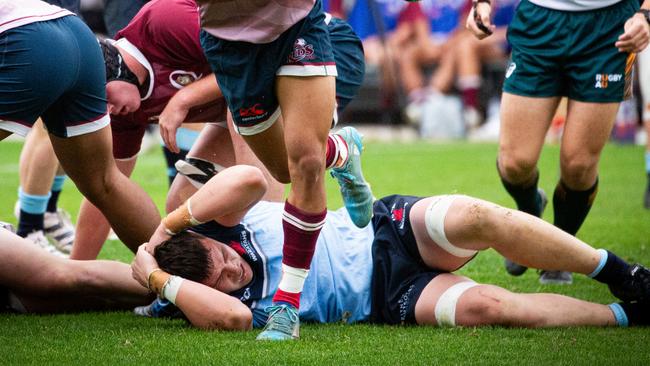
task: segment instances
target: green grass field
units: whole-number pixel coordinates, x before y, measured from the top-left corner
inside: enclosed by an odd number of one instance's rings
[[[437,328],[331,324],[301,326],[301,341],[278,344],[254,342],[257,331],[244,333],[198,331],[181,322],[138,318],[127,312],[42,316],[0,315],[0,365],[25,364],[155,364],[354,364],[568,364],[650,365],[650,329],[602,329],[586,328],[537,330],[493,328],[441,329]],[[460,192],[490,200],[508,206],[514,205],[501,186],[495,170],[496,144],[367,143],[364,159],[365,176],[371,181],[376,197],[396,193],[423,195]],[[645,183],[642,147],[608,145],[603,154],[598,198],[579,234],[580,238],[595,246],[611,249],[627,259],[650,265],[650,211],[642,209],[642,196]],[[520,278],[509,277],[504,271],[501,258],[492,250],[481,254],[460,272],[480,282],[491,283],[522,292],[557,292],[588,300],[609,303],[615,301],[604,285],[577,274],[572,286],[540,286],[535,271],[530,270]],[[18,159],[21,143],[3,142],[0,146],[0,220],[15,222],[12,213],[18,185]],[[141,157],[134,176],[161,208],[163,203],[167,185],[162,154],[157,150]],[[547,146],[540,161],[540,185],[551,197],[558,175],[558,146]],[[67,182],[59,205],[76,215],[81,197],[71,183]],[[108,242],[100,257],[130,262],[132,255],[120,242]],[[329,208],[339,208],[341,204],[335,181],[328,179]],[[549,208],[544,217],[551,222],[553,213]]]

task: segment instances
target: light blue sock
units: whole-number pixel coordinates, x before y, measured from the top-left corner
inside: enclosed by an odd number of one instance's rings
[[[597,266],[592,273],[588,274],[588,277],[593,278],[599,274],[605,265],[607,261],[608,257],[608,253],[606,250],[602,249],[598,249],[599,255],[600,253],[600,258],[599,262]]]
[[[645,154],[645,169],[647,174],[650,174],[650,151],[646,151]]]
[[[19,195],[20,209],[25,212],[31,214],[44,214],[46,210],[47,204],[51,195],[51,191],[46,195],[33,195],[22,192],[22,186],[19,190]]]
[[[616,324],[621,327],[628,327],[629,324],[627,314],[626,316],[625,312],[620,304],[616,303],[613,303],[607,306],[612,310],[612,311],[615,317]]]
[[[54,178],[51,189],[51,191],[61,191],[67,177],[66,175],[56,175]]]

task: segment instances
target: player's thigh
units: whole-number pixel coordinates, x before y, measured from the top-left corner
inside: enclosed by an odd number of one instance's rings
[[[273,176],[274,178],[283,183],[289,183],[290,179],[287,156],[287,148],[285,144],[285,130],[283,124],[278,117],[278,121],[262,132],[252,135],[241,135],[244,140],[256,156],[263,164]]]
[[[538,160],[545,137],[560,100],[560,97],[547,97],[543,98],[523,96],[504,92],[501,101],[501,125],[499,141],[499,153],[500,159],[512,159],[516,161],[522,160],[535,162]]]
[[[277,81],[277,92],[284,121],[284,127],[285,141],[288,151],[296,151],[300,152],[317,148],[323,148],[331,125],[335,106],[335,78],[331,76],[312,76],[308,77],[286,76],[278,76]]]
[[[109,127],[105,127],[97,131],[73,137],[65,138],[59,137],[51,134],[50,136],[54,150],[58,158],[60,163],[66,172],[85,196],[89,193],[100,193],[100,191],[106,189],[114,174],[120,174],[115,164],[112,152],[112,135]]]
[[[608,140],[613,126],[618,109],[620,103],[592,103],[569,100],[567,112],[567,117],[563,133],[561,144],[561,157],[560,159],[562,168],[572,164],[585,165],[592,165],[597,164],[600,154],[605,144]]]
[[[485,249],[480,246],[486,243],[475,243],[472,237],[476,235],[468,227],[468,220],[475,219],[476,213],[463,218],[461,214],[469,211],[464,208],[471,206],[476,200],[470,197],[459,195],[443,195],[425,198],[417,202],[412,206],[409,217],[414,236],[416,240],[418,251],[423,261],[428,267],[448,271],[453,271],[459,268],[472,259],[478,249]]]

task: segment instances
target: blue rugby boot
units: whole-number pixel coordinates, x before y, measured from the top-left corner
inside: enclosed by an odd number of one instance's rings
[[[276,341],[293,340],[299,338],[299,316],[296,308],[287,304],[280,304],[267,307],[265,310],[269,315],[268,321],[262,332],[257,336],[256,340],[267,340]]]
[[[337,179],[345,206],[353,222],[357,227],[362,228],[368,225],[372,217],[373,212],[372,208],[374,199],[370,186],[364,179],[361,167],[361,155],[363,148],[362,137],[356,129],[348,126],[336,132],[335,135],[339,136],[346,142],[348,149],[348,156],[347,160],[343,166],[339,168],[332,168],[330,172],[333,177]]]
[[[180,310],[173,304],[170,301],[162,299],[158,297],[151,304],[144,306],[139,306],[134,309],[134,314],[140,316],[144,317],[159,318],[183,318],[184,316]]]

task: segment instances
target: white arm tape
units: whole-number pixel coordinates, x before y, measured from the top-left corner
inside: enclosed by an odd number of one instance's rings
[[[471,281],[463,281],[452,286],[445,290],[438,300],[435,306],[435,317],[439,326],[456,326],[456,308],[458,300],[466,290],[479,285],[475,282]]]
[[[183,278],[178,276],[171,276],[165,284],[161,292],[161,296],[165,299],[169,300],[171,303],[176,304],[176,297],[179,291],[183,281]]]
[[[190,223],[192,226],[196,226],[204,223],[204,222],[197,220],[194,216],[191,209],[191,199],[188,199],[187,202],[187,206],[188,212],[190,216]]]
[[[454,256],[461,258],[473,257],[477,252],[476,250],[470,250],[458,247],[449,242],[446,236],[444,228],[444,221],[449,208],[458,195],[442,195],[434,197],[432,201],[427,208],[425,212],[425,226],[430,238],[441,248]]]

